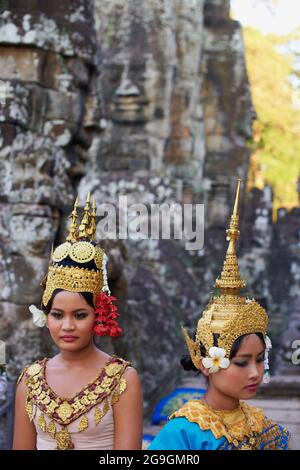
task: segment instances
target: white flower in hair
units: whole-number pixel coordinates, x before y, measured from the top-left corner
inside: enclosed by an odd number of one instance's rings
[[[34,305],[30,305],[29,308],[29,310],[33,316],[33,322],[37,327],[41,327],[45,326],[47,317],[43,311],[39,309]]]
[[[211,347],[209,350],[209,356],[211,357],[202,358],[202,363],[205,368],[208,368],[210,373],[214,373],[218,372],[220,368],[228,368],[230,364],[230,360],[225,357],[226,353],[225,349],[216,347]]]
[[[270,339],[269,336],[265,335],[264,339],[265,341],[266,349],[269,350],[272,348],[272,344]]]

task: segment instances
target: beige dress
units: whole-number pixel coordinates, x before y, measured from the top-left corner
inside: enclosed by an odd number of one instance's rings
[[[130,364],[113,355],[99,372],[97,377],[71,399],[60,397],[51,389],[46,380],[45,371],[47,358],[35,363],[24,369],[19,380],[24,376],[28,391],[25,407],[30,420],[34,423],[37,433],[36,450],[108,450],[113,449],[114,431],[113,406],[126,388],[126,379],[122,376]]]

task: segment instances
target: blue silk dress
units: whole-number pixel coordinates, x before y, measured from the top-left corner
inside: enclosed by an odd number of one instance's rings
[[[171,415],[170,419],[154,439],[148,448],[150,450],[272,450],[287,450],[290,434],[285,428],[273,421],[266,418],[260,409],[244,404],[242,409],[247,410],[247,420],[244,412],[239,409],[233,411],[232,413],[228,411],[215,411],[199,399],[187,403],[179,410]],[[251,425],[252,429],[249,429],[249,417],[251,420]]]

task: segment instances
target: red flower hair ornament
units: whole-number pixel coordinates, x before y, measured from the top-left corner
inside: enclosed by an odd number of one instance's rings
[[[104,291],[100,291],[102,292],[96,297],[96,306],[95,311],[96,315],[95,324],[93,328],[94,333],[99,336],[106,336],[117,337],[121,334],[122,330],[115,319],[119,316],[117,306],[112,303],[117,299]]]

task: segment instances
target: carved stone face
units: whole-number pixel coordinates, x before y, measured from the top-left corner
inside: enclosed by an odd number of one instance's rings
[[[107,57],[103,63],[101,77],[101,87],[103,91],[104,117],[118,122],[131,123],[143,123],[163,116],[163,99],[165,95],[168,75],[170,76],[170,70],[167,70],[167,61],[162,50],[158,50],[156,55],[147,51],[147,41],[140,43],[138,48],[134,47],[118,54]]]
[[[143,79],[145,67],[143,63],[133,63],[125,60],[124,64],[113,62],[104,67],[102,79],[103,88],[105,91],[104,95],[105,107],[105,114],[107,118],[120,123],[144,123],[147,118],[146,108],[148,103],[145,93]]]
[[[163,149],[166,135],[162,135],[169,119],[169,114],[172,86],[174,57],[176,52],[173,42],[173,35],[168,35],[168,27],[162,24],[161,16],[157,10],[168,8],[156,2],[145,5],[145,2],[129,2],[127,8],[123,5],[119,18],[116,12],[121,8],[117,0],[105,2],[105,7],[98,11],[99,19],[98,41],[101,49],[101,64],[100,85],[102,93],[102,114],[104,131],[100,149],[101,157],[100,168],[108,170],[130,170],[149,169],[150,165],[149,155],[157,154],[157,150],[152,150],[154,133],[156,141],[160,139],[160,149]],[[108,20],[109,16],[113,16],[116,21],[111,25]]]

